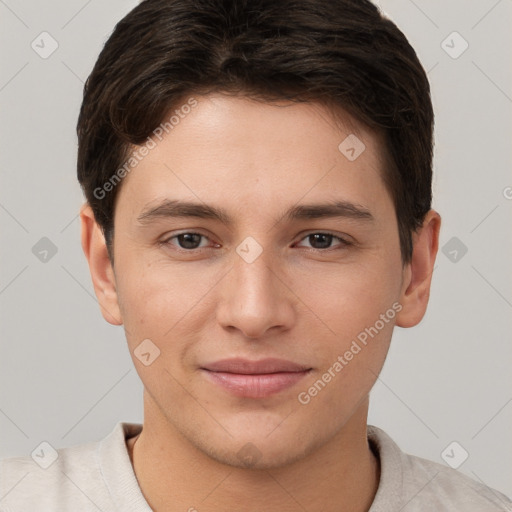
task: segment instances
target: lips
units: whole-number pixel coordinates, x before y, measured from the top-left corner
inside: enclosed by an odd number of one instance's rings
[[[255,361],[239,358],[233,358],[210,363],[201,368],[207,378],[227,391],[236,396],[248,398],[263,398],[277,393],[294,385],[308,374],[312,368],[286,360],[271,358]]]
[[[218,361],[205,365],[204,369],[216,372],[223,372],[249,375],[278,373],[283,372],[300,372],[311,369],[309,367],[285,360],[272,358],[269,358],[258,361],[252,361],[240,358],[233,358]]]

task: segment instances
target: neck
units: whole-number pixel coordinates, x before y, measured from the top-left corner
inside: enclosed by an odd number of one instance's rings
[[[366,398],[342,429],[327,443],[305,458],[285,466],[266,470],[238,468],[220,463],[195,447],[168,422],[155,422],[146,416],[141,434],[128,442],[128,448],[136,476],[142,492],[154,512],[167,511],[238,510],[242,502],[248,511],[284,512],[302,510],[322,510],[326,512],[368,512],[379,484],[380,466],[367,441],[367,426],[368,398]]]

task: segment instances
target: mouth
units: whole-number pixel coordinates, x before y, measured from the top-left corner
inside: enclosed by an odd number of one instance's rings
[[[297,383],[310,373],[312,368],[289,361],[278,359],[266,359],[258,361],[253,361],[237,358],[218,361],[204,366],[201,370],[209,380],[235,396],[249,398],[264,398],[289,388]]]

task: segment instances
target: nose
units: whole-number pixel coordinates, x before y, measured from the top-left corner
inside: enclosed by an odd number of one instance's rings
[[[246,337],[252,339],[263,338],[270,330],[277,331],[290,329],[295,320],[296,312],[295,305],[297,301],[289,282],[290,278],[283,273],[281,264],[266,257],[264,251],[256,260],[249,263],[235,253],[234,265],[221,282],[221,298],[217,311],[217,320],[222,327],[229,330],[238,330]]]

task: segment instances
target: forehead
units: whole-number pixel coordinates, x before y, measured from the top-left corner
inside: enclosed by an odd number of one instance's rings
[[[283,207],[283,203],[297,203],[302,198],[314,201],[329,195],[363,204],[372,196],[382,195],[384,185],[382,175],[384,165],[379,136],[340,110],[334,115],[329,108],[318,103],[276,102],[266,103],[239,96],[218,94],[185,98],[182,105],[195,105],[187,108],[173,107],[160,127],[159,136],[150,135],[155,144],[133,171],[126,176],[120,194],[127,197],[134,210],[150,202],[154,203],[169,196],[199,200],[219,204],[227,200],[241,208],[252,208],[255,213],[261,208]]]

